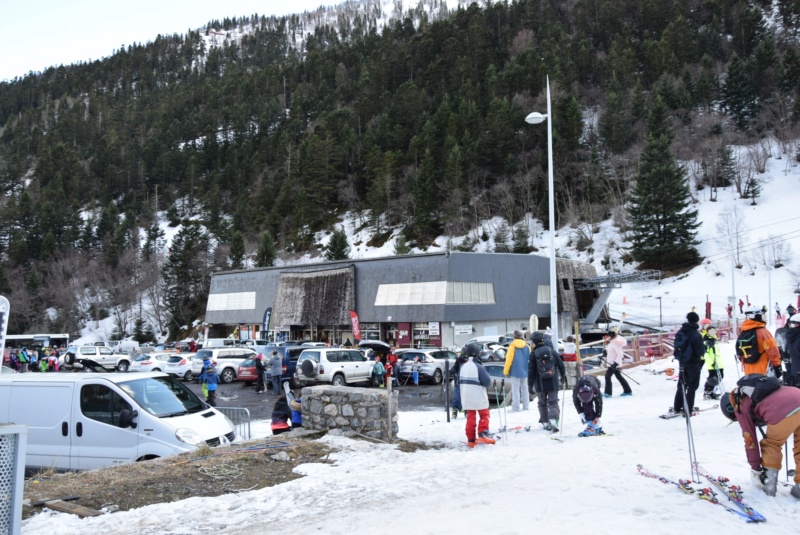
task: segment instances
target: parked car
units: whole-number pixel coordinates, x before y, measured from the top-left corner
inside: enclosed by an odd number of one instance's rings
[[[69,346],[62,362],[68,366],[78,365],[75,367],[80,367],[80,361],[84,359],[89,359],[107,368],[114,369],[123,372],[128,371],[131,360],[130,355],[114,353],[110,348],[103,346],[86,345],[84,346]]]
[[[511,382],[503,375],[504,367],[504,363],[488,362],[483,365],[492,379],[492,386],[486,390],[490,403],[503,403],[506,396],[511,396]],[[529,393],[529,400],[533,401],[535,395]],[[562,391],[561,395],[565,395]],[[509,399],[509,403],[512,401]]]
[[[236,378],[239,365],[244,361],[255,356],[257,354],[254,350],[243,347],[217,347],[219,348],[203,349],[198,350],[192,360],[192,372],[194,376],[200,375],[202,368],[204,358],[209,357],[212,361],[216,363],[216,369],[220,382],[225,383],[232,383]]]
[[[412,373],[412,364],[415,357],[419,357],[421,365],[420,376],[420,381],[427,381],[437,385],[442,383],[446,372],[446,364],[449,360],[449,366],[452,371],[457,358],[457,353],[445,349],[431,348],[426,349],[416,349],[398,350],[397,355],[400,360],[398,370],[398,379],[401,384],[405,384],[409,379]]]
[[[320,383],[329,383],[335,386],[344,386],[348,384],[370,382],[373,363],[361,352],[355,349],[333,348],[321,348],[305,348],[300,355],[297,364],[297,371],[294,376],[301,386]]]
[[[296,376],[296,369],[299,358],[302,353],[308,347],[297,345],[283,345],[285,346],[272,347],[262,353],[266,359],[269,359],[273,350],[277,351],[282,357],[282,375],[281,382],[290,381],[290,388],[299,388],[301,385]],[[267,368],[267,382],[271,381],[271,370],[268,364],[264,363]]]
[[[185,381],[192,381],[194,378],[194,373],[192,367],[193,358],[196,353],[188,353],[176,354],[172,353],[167,361],[163,371],[169,374],[170,376],[179,378]]]
[[[261,339],[249,339],[243,341],[241,344],[252,349],[259,353],[265,350],[270,344],[269,340]]]
[[[251,386],[258,380],[256,364],[256,357],[249,358],[242,362],[238,367],[236,380],[244,382],[245,386]]]
[[[171,357],[175,354],[171,352],[154,352],[156,353],[143,354],[136,357],[131,363],[129,370],[131,372],[139,372],[164,371],[170,357]]]
[[[505,356],[507,347],[497,343],[479,343],[480,349],[479,357],[482,363],[499,361],[500,362],[505,361]]]

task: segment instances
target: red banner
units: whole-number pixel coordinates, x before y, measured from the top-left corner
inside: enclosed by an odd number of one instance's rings
[[[361,339],[361,335],[358,316],[356,312],[352,310],[349,310],[353,334],[355,340],[360,341]]]

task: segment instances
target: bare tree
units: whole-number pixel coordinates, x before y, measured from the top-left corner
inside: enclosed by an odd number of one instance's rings
[[[720,214],[720,218],[716,226],[717,236],[715,240],[721,251],[729,251],[734,257],[734,262],[737,268],[742,268],[742,256],[743,240],[745,235],[748,230],[742,213],[737,204],[733,203],[728,210]]]

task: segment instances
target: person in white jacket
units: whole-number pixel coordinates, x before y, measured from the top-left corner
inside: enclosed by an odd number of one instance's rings
[[[632,392],[629,384],[624,377],[619,369],[624,357],[623,349],[627,344],[627,340],[623,337],[613,330],[609,330],[604,337],[604,341],[606,344],[607,362],[608,368],[605,375],[605,386],[603,396],[607,398],[612,396],[612,388],[611,377],[615,376],[622,386],[623,390],[622,396],[631,396]]]
[[[460,398],[462,407],[466,414],[466,433],[469,448],[474,448],[476,443],[489,444],[494,444],[495,440],[489,435],[489,419],[490,415],[487,388],[492,384],[491,377],[483,366],[474,359],[480,354],[480,349],[477,343],[473,342],[466,346],[466,355],[469,359],[460,366],[459,377]],[[478,417],[476,437],[476,417]]]

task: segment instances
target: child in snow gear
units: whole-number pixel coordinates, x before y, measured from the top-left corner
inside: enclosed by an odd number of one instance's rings
[[[580,436],[590,436],[602,434],[602,428],[599,427],[600,419],[602,415],[603,404],[599,380],[593,376],[584,376],[578,379],[572,391],[572,395],[573,403],[581,419],[581,422],[587,424],[586,429],[578,435]]]
[[[289,423],[292,417],[291,410],[288,404],[286,394],[285,392],[281,392],[275,403],[275,405],[271,415],[271,426],[272,434],[275,435],[291,431],[291,427]]]
[[[291,417],[292,429],[297,428],[303,427],[302,422],[302,396],[293,396],[289,402],[289,406],[291,410]]]
[[[198,381],[204,386],[207,393],[206,401],[211,407],[216,407],[216,393],[218,382],[218,376],[215,368],[210,359],[207,357],[203,359],[203,364],[200,375],[198,377]]]
[[[372,372],[372,378],[373,386],[377,386],[384,389],[384,381],[385,369],[380,357],[376,355],[374,361]]]
[[[469,447],[474,448],[476,443],[489,444],[494,444],[495,440],[489,436],[489,424],[490,414],[487,390],[492,384],[491,377],[485,369],[476,358],[480,354],[480,349],[477,343],[473,342],[467,345],[466,352],[468,360],[461,365],[459,375],[460,402],[466,414],[466,426],[465,430]],[[476,435],[476,417],[478,418]]]
[[[623,349],[627,344],[627,340],[623,337],[613,330],[609,330],[604,337],[604,341],[606,345],[606,360],[608,367],[605,376],[605,382],[604,397],[609,397],[613,396],[611,378],[612,376],[616,377],[623,389],[622,396],[628,396],[632,395],[632,391],[628,383],[623,376],[619,368],[623,361],[624,356]]]
[[[678,360],[680,365],[679,376],[672,412],[676,413],[683,412],[694,414],[694,404],[696,391],[699,387],[706,348],[699,330],[699,316],[694,312],[689,312],[686,316],[687,321],[683,323],[675,337],[674,344],[674,358]],[[684,408],[684,393],[688,407]]]
[[[420,361],[418,356],[415,356],[411,366],[412,374],[412,379],[414,386],[419,386],[419,373],[422,368]]]
[[[745,312],[746,319],[741,326],[741,331],[736,341],[737,358],[742,363],[744,375],[757,374],[766,374],[768,367],[772,366],[775,376],[780,378],[782,374],[780,355],[776,342],[771,333],[766,328],[766,324],[763,318],[763,310],[755,307],[749,307]]]
[[[724,376],[724,372],[721,354],[717,342],[716,329],[710,326],[702,335],[703,342],[706,348],[704,356],[705,365],[708,370],[708,376],[704,386],[704,399],[719,399],[719,395],[715,393],[716,388]]]
[[[782,447],[787,441],[790,435],[794,434],[794,443],[793,452],[795,465],[800,464],[800,390],[791,387],[779,386],[775,378],[757,374],[742,377],[735,389],[721,401],[722,412],[728,419],[738,422],[742,430],[747,458],[751,468],[751,476],[755,485],[763,489],[768,496],[775,496],[777,491],[777,479],[782,461]],[[790,492],[795,498],[800,499],[800,472],[796,472],[794,478],[795,483]],[[760,442],[756,438],[756,426],[766,424],[767,430]]]
[[[523,339],[523,335],[521,331],[515,330],[513,340],[509,346],[505,356],[504,377],[508,378],[511,385],[512,405],[511,412],[516,412],[520,410],[520,400],[522,404],[522,410],[528,411],[530,398],[528,383],[528,363],[530,359],[530,349]]]
[[[565,369],[564,364],[558,352],[545,344],[544,334],[535,331],[530,338],[534,346],[534,350],[529,362],[529,384],[538,391],[538,399],[539,421],[544,429],[553,432],[558,432],[560,413],[559,409],[558,390],[559,382],[566,384]]]

